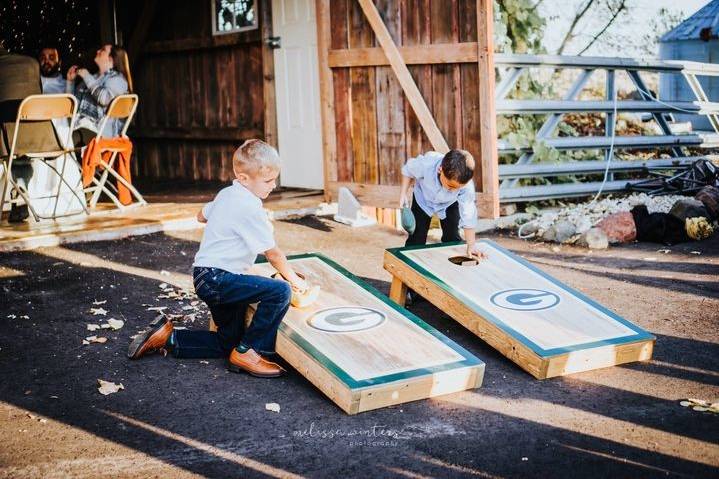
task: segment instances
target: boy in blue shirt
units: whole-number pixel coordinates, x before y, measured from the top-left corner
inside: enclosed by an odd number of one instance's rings
[[[468,151],[454,149],[445,154],[432,151],[408,160],[402,168],[402,178],[400,198],[400,207],[409,207],[410,202],[416,225],[414,232],[407,238],[405,246],[426,244],[432,216],[436,214],[440,220],[442,232],[442,242],[461,241],[459,228],[463,228],[467,249],[467,256],[481,258],[485,257],[475,246],[475,229],[477,222],[476,196],[472,179],[476,162]],[[409,198],[409,189],[413,185],[413,198]]]
[[[274,148],[259,140],[247,140],[233,155],[233,170],[236,178],[231,186],[225,188],[198,213],[198,220],[207,224],[193,264],[193,279],[197,295],[208,305],[218,332],[195,330],[173,330],[172,322],[163,317],[156,321],[148,332],[137,337],[130,345],[127,355],[132,359],[137,359],[146,354],[163,349],[170,351],[177,357],[228,357],[228,370],[235,372],[244,371],[258,377],[276,377],[284,373],[283,367],[263,357],[274,354],[277,330],[290,304],[292,290],[301,293],[309,287],[292,269],[282,251],[276,246],[271,226],[261,203],[275,187],[279,169],[279,156]],[[263,253],[275,269],[290,282],[246,274],[259,253]],[[250,325],[245,330],[245,316],[248,304],[259,303]]]

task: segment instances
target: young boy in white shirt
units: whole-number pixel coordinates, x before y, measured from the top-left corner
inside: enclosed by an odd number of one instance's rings
[[[228,357],[228,369],[234,372],[244,371],[258,377],[277,377],[284,373],[283,367],[263,357],[274,354],[277,330],[290,305],[291,291],[304,292],[308,285],[293,271],[284,254],[275,244],[271,226],[261,203],[275,187],[279,169],[279,156],[274,148],[259,140],[247,140],[233,155],[233,170],[236,178],[231,186],[225,188],[198,213],[198,221],[207,223],[199,249],[194,260],[193,276],[196,293],[210,308],[218,332],[195,330],[173,330],[172,323],[164,317],[156,320],[149,332],[137,337],[129,346],[128,355],[132,360],[161,349],[170,350],[175,357]],[[263,253],[276,270],[290,282],[246,274],[259,253]],[[259,303],[251,323],[245,331],[245,315],[248,304]]]

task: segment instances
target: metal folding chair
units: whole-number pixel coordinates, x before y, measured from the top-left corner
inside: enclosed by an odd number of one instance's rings
[[[106,180],[112,175],[117,182],[125,186],[137,200],[136,204],[143,205],[147,203],[137,189],[117,172],[114,167],[117,156],[120,150],[112,149],[103,149],[104,152],[108,151],[112,153],[108,161],[101,159],[100,164],[103,171],[99,176],[96,174],[92,181],[92,185],[85,188],[85,193],[93,193],[89,203],[92,208],[96,206],[101,194],[105,193],[119,209],[127,208],[118,199],[116,186]],[[101,139],[109,121],[125,121],[119,135],[124,138],[136,111],[139,99],[136,94],[126,94],[117,96],[110,104],[106,114],[99,127],[97,139]]]
[[[51,219],[81,213],[76,212],[60,215],[56,215],[63,182],[76,198],[86,214],[90,214],[84,199],[64,177],[67,164],[67,155],[74,155],[72,144],[72,132],[76,118],[77,102],[74,96],[67,94],[48,94],[46,95],[30,95],[21,102],[18,110],[8,156],[3,159],[3,167],[2,195],[0,195],[0,213],[3,209],[4,203],[9,189],[18,193],[18,198],[6,200],[10,203],[20,203],[20,198],[24,201],[36,222],[41,219]],[[55,197],[55,204],[52,215],[48,216],[40,215],[32,205],[32,200],[25,188],[19,185],[13,177],[12,172],[12,164],[20,157],[26,157],[31,161],[42,160],[60,179]],[[54,150],[30,152],[24,151],[18,156],[18,139],[21,134],[22,125],[27,123],[70,118],[67,141],[57,144],[59,149]],[[48,161],[63,156],[62,166],[59,170]]]

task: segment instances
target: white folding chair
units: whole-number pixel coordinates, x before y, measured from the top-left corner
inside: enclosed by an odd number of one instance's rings
[[[100,165],[103,170],[101,174],[95,176],[92,181],[92,185],[85,188],[85,193],[93,193],[90,202],[90,207],[94,208],[97,204],[101,194],[105,193],[119,209],[124,209],[128,206],[122,204],[118,199],[116,186],[107,181],[111,174],[117,182],[125,186],[137,200],[137,204],[142,205],[148,204],[137,189],[117,172],[114,167],[117,156],[120,150],[114,149],[103,149],[112,153],[108,161],[100,159]],[[139,99],[136,94],[125,94],[118,96],[110,103],[106,115],[101,122],[98,131],[97,139],[105,138],[104,133],[109,121],[125,121],[119,135],[124,138],[136,111]]]
[[[3,159],[3,170],[2,195],[0,195],[0,212],[2,211],[8,191],[18,193],[18,198],[6,200],[10,203],[20,203],[20,198],[24,201],[36,221],[43,219],[51,219],[80,213],[74,212],[61,215],[56,215],[63,182],[76,198],[86,214],[89,214],[84,198],[77,193],[76,189],[80,184],[74,187],[68,183],[64,176],[67,164],[67,155],[74,155],[74,150],[72,146],[72,132],[76,118],[77,104],[75,97],[69,94],[49,94],[45,95],[30,95],[21,102],[18,110],[8,156]],[[59,178],[57,193],[49,198],[55,197],[55,203],[52,215],[48,216],[39,214],[33,206],[32,201],[26,189],[18,184],[12,174],[12,164],[20,157],[26,157],[31,161],[42,160]],[[70,118],[70,125],[66,141],[57,144],[59,149],[33,152],[23,151],[18,155],[18,139],[21,135],[22,126],[27,123]],[[48,161],[54,159],[63,156],[62,166],[59,170]]]

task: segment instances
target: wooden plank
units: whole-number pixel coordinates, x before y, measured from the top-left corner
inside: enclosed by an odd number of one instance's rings
[[[143,49],[146,54],[155,54],[175,52],[186,52],[246,45],[261,42],[260,34],[258,30],[253,31],[219,35],[215,36],[188,38],[148,42]]]
[[[463,42],[459,43],[437,44],[425,44],[398,46],[399,53],[405,64],[412,65],[466,63],[476,63],[478,59],[477,46],[476,42]],[[353,48],[351,49],[333,49],[328,52],[328,63],[331,68],[346,67],[375,66],[386,66],[390,65],[389,61],[381,48]],[[409,13],[413,13],[429,21],[429,17],[423,14],[421,10],[412,9]]]
[[[248,127],[242,127],[238,128],[232,127],[211,128],[203,127],[181,127],[149,127],[141,129],[133,129],[130,136],[139,139],[159,139],[182,140],[220,141],[231,142],[239,142],[251,138],[262,137],[263,131],[258,128]]]
[[[415,45],[421,45],[433,48],[431,44],[431,17],[422,13],[430,10],[430,0],[405,0],[402,4],[403,42],[406,47],[411,47]],[[405,102],[406,160],[432,149],[431,144],[423,130],[406,97]],[[432,105],[432,69],[430,65],[414,65],[408,67],[426,103]],[[404,57],[406,48],[401,47]]]
[[[459,66],[455,64],[443,64],[432,65],[432,111],[435,122],[449,145],[453,148],[458,148],[461,144],[462,120],[461,116],[460,75]],[[458,42],[458,19],[457,0],[446,0],[442,2],[431,2],[430,18],[432,18],[431,29],[432,41],[443,44],[454,43]]]
[[[333,69],[334,111],[335,135],[336,152],[334,167],[330,172],[328,181],[351,181],[353,176],[353,162],[351,120],[350,73],[348,68]],[[348,48],[348,38],[349,0],[337,0],[331,3],[331,48]]]
[[[157,4],[157,0],[149,0],[144,2],[141,14],[132,32],[132,36],[128,44],[127,52],[131,67],[130,72],[134,71],[140,61],[150,28],[154,18]]]
[[[349,414],[480,387],[485,365],[470,353],[351,273],[327,258],[316,254],[290,256],[289,260],[294,269],[304,274],[310,282],[321,286],[320,296],[314,304],[304,308],[290,308],[279,329],[276,347],[278,354],[324,393],[343,410]],[[270,276],[275,270],[267,263],[258,263],[252,269],[252,274]]]
[[[330,44],[330,0],[315,0],[315,12],[317,32],[318,63],[320,86],[320,107],[322,127],[323,173],[324,185],[326,191],[329,178],[336,178],[336,151],[337,147],[334,120],[335,116],[334,107],[334,91],[332,73],[328,65],[327,55]]]
[[[464,254],[464,244],[447,244],[391,249],[385,252],[385,268],[397,279],[423,296],[508,358],[539,379],[594,369],[634,361],[650,359],[655,338],[645,331],[548,275],[526,261],[489,240],[481,240],[477,245],[488,258],[475,266],[457,266],[449,261],[450,257]],[[393,280],[395,290],[400,286]]]
[[[261,37],[263,41],[261,47],[262,53],[262,74],[263,80],[262,84],[263,92],[263,119],[264,141],[276,148],[278,147],[277,138],[277,108],[275,90],[275,84],[274,61],[273,50],[263,40],[273,36],[272,23],[271,1],[267,1],[259,3]]]
[[[363,183],[376,183],[378,174],[378,157],[375,68],[351,68],[350,75],[352,142],[353,158],[353,181]],[[355,2],[350,2],[350,19],[349,44],[350,48],[373,45],[373,35],[371,27],[367,22],[359,5]]]
[[[400,185],[384,185],[350,182],[329,182],[328,186],[331,199],[336,200],[338,195],[339,188],[343,187],[347,187],[362,205],[383,208],[396,209],[400,189]],[[477,196],[477,209],[486,208],[485,204],[491,199],[488,196],[478,191]]]
[[[459,65],[461,80],[461,107],[462,121],[461,125],[462,133],[462,148],[468,151],[474,156],[476,161],[474,177],[475,188],[481,190],[482,180],[481,157],[480,104],[478,84],[480,80],[477,64],[466,63]],[[459,7],[459,40],[463,42],[471,42],[476,41],[477,30],[476,7],[476,0],[460,0]],[[479,216],[486,216],[486,213]]]
[[[376,74],[377,118],[378,156],[379,160],[378,183],[383,184],[399,184],[401,180],[401,170],[405,157],[405,124],[404,98],[400,84],[391,69],[387,67],[376,67]],[[399,42],[401,38],[401,24],[399,2],[395,0],[378,0],[377,8],[390,34],[395,42]],[[380,223],[385,223],[385,211],[379,212],[382,217]]]
[[[358,0],[358,1],[378,40],[411,105],[431,142],[435,150],[442,153],[449,151],[448,145],[434,120],[430,111],[423,99],[386,27],[371,0]]]
[[[499,218],[499,189],[497,139],[495,104],[495,79],[493,29],[493,0],[477,0],[476,4],[477,18],[477,31],[478,53],[480,121],[480,138],[481,146],[480,157],[482,181],[481,186],[481,191],[490,195],[491,200],[481,212],[482,217]]]

